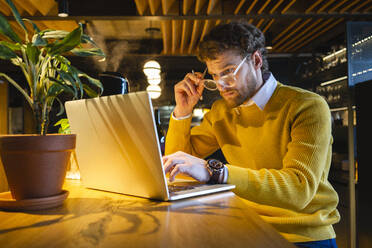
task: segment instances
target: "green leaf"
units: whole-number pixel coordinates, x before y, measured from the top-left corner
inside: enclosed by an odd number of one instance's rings
[[[69,32],[62,30],[53,30],[49,29],[51,30],[43,30],[41,33],[43,39],[62,39],[66,37],[69,33]]]
[[[99,95],[96,91],[91,88],[86,84],[83,84],[83,87],[85,92],[88,96],[92,98],[94,97],[98,97]]]
[[[0,41],[0,44],[6,46],[12,50],[15,51],[20,51],[21,49],[21,45],[18,43],[13,43],[5,41]]]
[[[34,46],[44,46],[48,45],[48,42],[44,39],[43,39],[41,34],[39,33],[35,34],[32,38],[32,42]]]
[[[60,108],[59,112],[55,115],[58,116],[59,116],[63,114],[64,112],[64,108],[63,104],[59,98],[58,97],[54,98],[58,101]]]
[[[0,15],[0,33],[4,35],[10,39],[11,40],[15,42],[21,42],[21,39],[19,37],[13,30],[10,26],[8,22],[5,17],[1,14]]]
[[[68,82],[73,86],[76,91],[76,95],[73,96],[77,99],[77,91],[80,90],[80,96],[82,97],[84,92],[82,83],[79,77],[79,73],[80,73],[75,67],[71,66],[71,62],[69,60],[62,56],[56,56],[55,59],[60,62],[60,67],[57,71],[62,79]]]
[[[8,60],[14,58],[15,58],[17,57],[16,53],[14,53],[12,49],[9,48],[9,47],[2,44],[0,44],[0,59]]]
[[[56,126],[60,126],[59,130],[58,131],[59,133],[63,133],[66,134],[71,133],[70,126],[69,122],[67,118],[63,118],[58,121],[58,122],[53,125]]]
[[[23,61],[22,63],[22,58],[18,57],[16,58],[14,58],[10,59],[12,63],[13,64],[17,66],[20,66],[21,68]]]
[[[26,34],[27,34],[27,29],[18,11],[11,0],[6,0],[7,3],[11,9],[14,16],[19,25],[23,28]]]
[[[82,57],[93,56],[102,56],[104,57],[105,55],[101,49],[97,48],[92,48],[88,49],[82,48],[75,48],[71,50],[71,52],[78,56],[84,56]]]
[[[73,94],[74,98],[77,98],[78,90],[76,86],[76,83],[72,75],[71,76],[68,72],[61,70],[57,70],[57,73],[60,75],[61,79],[64,83],[61,83],[62,85],[65,84],[69,85],[70,87],[66,86],[70,90],[72,90],[69,92]],[[71,87],[73,88],[73,90],[70,88]]]
[[[28,43],[27,45],[26,52],[27,56],[31,62],[35,65],[38,63],[39,59],[40,52],[39,48],[33,45],[31,44],[33,43]]]
[[[84,73],[80,71],[79,72],[79,77],[83,77],[87,79],[88,79],[89,82],[93,85],[94,85],[100,89],[100,92],[97,94],[101,95],[104,89],[103,90],[103,86],[102,83],[98,80],[94,78],[91,77],[85,73]]]
[[[25,21],[26,21],[32,24],[33,28],[35,33],[39,33],[40,31],[40,30],[37,26],[32,20],[25,18],[21,19]]]
[[[81,25],[79,25],[79,27],[74,30],[67,35],[63,40],[54,42],[54,43],[50,45],[49,55],[50,53],[53,57],[53,55],[60,54],[67,52],[71,50],[81,43],[82,29]]]
[[[47,95],[52,96],[56,96],[63,92],[70,93],[75,96],[76,95],[76,91],[72,89],[72,88],[67,85],[62,81],[55,78],[49,77],[49,80],[54,82],[48,89],[48,91]]]
[[[99,46],[94,42],[93,38],[92,38],[88,35],[87,34],[83,34],[82,37],[82,43],[90,43],[97,47]]]

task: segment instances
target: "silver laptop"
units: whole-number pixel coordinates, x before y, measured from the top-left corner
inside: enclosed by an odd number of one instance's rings
[[[136,196],[160,200],[169,201],[229,190],[236,186],[225,184],[209,185],[187,180],[178,180],[174,183],[168,185],[166,176],[164,172],[159,141],[157,135],[151,100],[147,92],[136,92],[123,95],[115,95],[89,99],[70,101],[65,103],[66,110],[72,133],[77,133],[76,153],[82,182],[85,187]]]

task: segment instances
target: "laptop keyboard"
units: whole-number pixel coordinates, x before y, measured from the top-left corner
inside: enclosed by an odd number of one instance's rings
[[[195,188],[195,186],[189,185],[168,185],[168,189],[170,193],[182,191],[186,190],[190,190]]]

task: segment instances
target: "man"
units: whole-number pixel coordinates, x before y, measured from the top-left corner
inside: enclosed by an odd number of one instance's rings
[[[332,224],[337,223],[340,217],[336,207],[338,203],[338,195],[327,180],[331,159],[331,117],[327,103],[317,94],[295,87],[286,86],[276,81],[273,75],[269,72],[263,35],[261,31],[250,24],[238,23],[230,23],[214,27],[199,45],[198,58],[206,64],[209,72],[212,76],[222,98],[216,101],[199,126],[194,126],[190,132],[191,114],[205,87],[210,87],[203,78],[203,73],[189,73],[174,87],[176,104],[170,120],[166,141],[164,161],[165,171],[170,173],[170,182],[179,173],[188,175],[202,182],[215,183],[228,183],[236,185],[235,193],[242,198],[265,220],[270,223],[286,238],[300,247],[336,247],[335,236]],[[220,161],[203,159],[216,151],[220,148],[229,164],[223,165]]]

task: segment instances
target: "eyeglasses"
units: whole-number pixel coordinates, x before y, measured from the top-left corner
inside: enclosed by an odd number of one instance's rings
[[[203,82],[205,88],[211,91],[214,91],[218,89],[218,84],[224,88],[232,85],[236,80],[236,75],[243,64],[246,60],[248,56],[248,54],[239,64],[234,71],[229,72],[226,74],[222,76],[217,80],[210,79],[203,79]],[[203,78],[204,78],[204,75],[207,69],[206,69],[204,73],[203,74]]]

